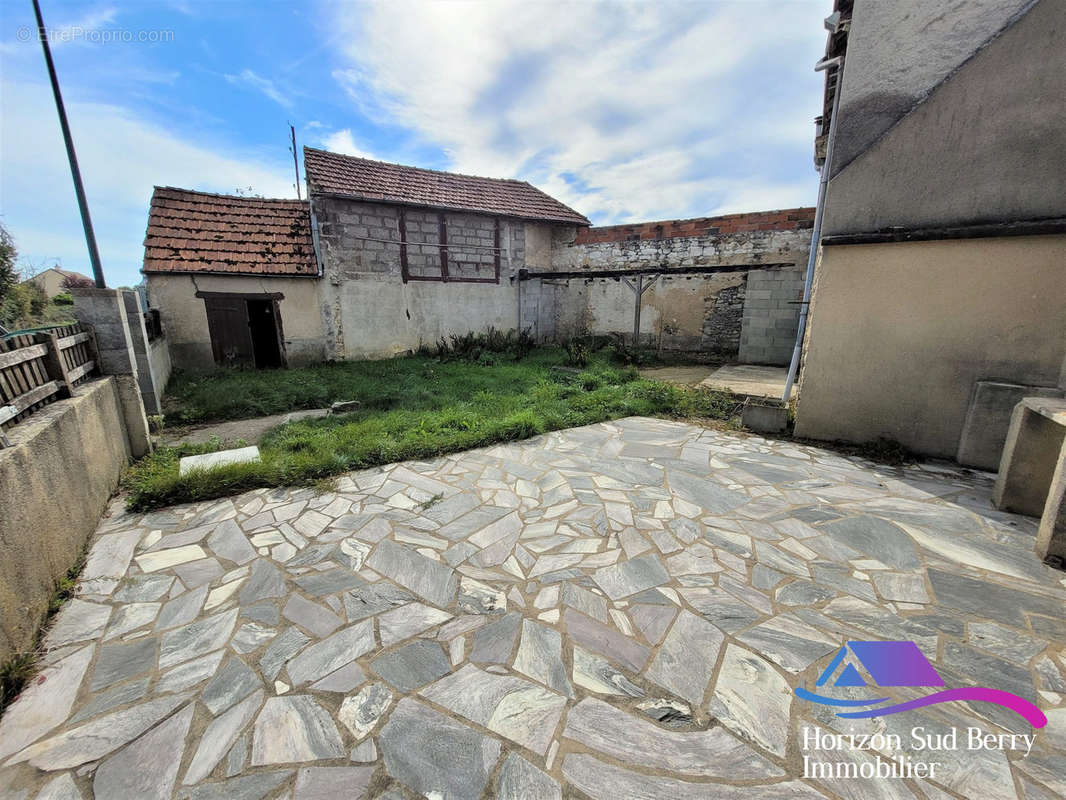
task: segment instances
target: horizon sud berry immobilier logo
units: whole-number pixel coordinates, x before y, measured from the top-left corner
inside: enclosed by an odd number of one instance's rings
[[[913,641],[847,641],[816,680],[817,693],[800,686],[793,692],[799,699],[834,708],[837,718],[866,719],[886,716],[937,704],[958,701],[996,704],[1016,713],[1037,729],[1045,727],[1048,721],[1046,715],[1028,700],[1010,692],[988,687],[945,688],[899,703],[881,691],[868,698],[836,697],[826,694],[833,687],[848,689],[873,686],[878,689],[894,687],[924,688],[945,687],[944,680]],[[1028,755],[1036,739],[1036,734],[989,733],[979,726],[967,727],[960,743],[959,729],[936,724],[931,729],[924,725],[913,726],[908,734],[889,732],[840,734],[805,725],[803,732],[803,750],[851,751],[856,757],[823,760],[803,754],[803,776],[810,778],[859,778],[872,779],[909,778],[938,779],[937,770],[943,762],[923,760],[922,754],[932,751],[1022,750]]]
[[[946,683],[913,641],[849,641],[843,645],[817,679],[816,687],[823,687],[844,664],[832,686],[849,688],[870,686],[855,665],[861,666],[877,688],[898,687],[943,687]],[[986,687],[965,687],[945,689],[904,702],[891,703],[891,697],[874,697],[867,699],[847,699],[828,696],[797,687],[793,690],[797,697],[819,704],[851,709],[868,705],[872,708],[836,712],[838,717],[855,719],[885,716],[923,707],[952,701],[973,701],[997,704],[1018,713],[1035,728],[1043,728],[1047,723],[1046,715],[1028,700],[1007,691]]]

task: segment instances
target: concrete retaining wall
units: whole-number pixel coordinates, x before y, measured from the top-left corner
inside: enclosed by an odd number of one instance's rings
[[[0,661],[31,646],[37,628],[46,611],[56,581],[67,572],[95,528],[130,456],[116,377],[110,376],[92,380],[78,387],[74,397],[50,404],[7,432],[14,446],[0,450],[0,485],[4,494],[0,507],[0,583]]]

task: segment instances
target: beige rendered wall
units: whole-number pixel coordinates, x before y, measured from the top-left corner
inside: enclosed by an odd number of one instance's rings
[[[191,371],[203,371],[215,368],[204,300],[195,296],[197,292],[268,293],[282,293],[279,305],[287,362],[290,367],[324,360],[325,350],[319,280],[311,278],[297,278],[171,274],[152,274],[147,276],[149,305],[159,309],[173,368]]]
[[[404,284],[397,274],[363,274],[343,281],[334,289],[340,309],[345,357],[352,360],[390,357],[419,349],[420,344],[433,345],[440,337],[471,332],[483,332],[490,326],[503,330],[517,328],[517,287],[506,275],[501,275],[500,284],[426,281],[414,281]]]
[[[796,434],[803,437],[860,442],[885,436],[923,454],[954,457],[974,381],[992,379],[1025,384],[1054,386],[1058,382],[1066,350],[1066,235],[1050,235],[824,247],[818,263],[797,411]]]
[[[0,561],[0,661],[31,646],[35,632],[46,611],[55,583],[73,564],[105,508],[130,454],[114,376],[92,380],[78,387],[74,397],[48,405],[6,432],[14,446],[0,450],[0,551],[5,555]]]
[[[65,291],[61,285],[66,276],[62,275],[53,269],[48,269],[29,280],[40,287],[48,298],[52,298],[56,295]]]

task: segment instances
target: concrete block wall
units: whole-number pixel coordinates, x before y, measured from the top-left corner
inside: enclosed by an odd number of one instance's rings
[[[785,365],[790,362],[795,343],[805,277],[805,263],[789,268],[749,271],[738,352],[738,359],[744,363],[775,365]]]
[[[441,277],[440,238],[441,215],[445,222],[449,280],[455,281],[495,278],[495,236],[499,225],[501,280],[524,266],[525,229],[528,223],[489,215],[403,208],[409,275],[419,277]],[[319,239],[327,278],[338,280],[361,274],[401,275],[400,206],[373,203],[316,195],[313,200],[319,228]]]
[[[327,353],[334,359],[378,358],[405,353],[436,342],[439,338],[489,328],[511,329],[519,326],[517,272],[525,265],[526,229],[550,226],[489,215],[443,211],[447,240],[448,280],[441,280],[440,237],[441,212],[430,209],[403,208],[409,281],[403,281],[399,206],[317,195],[312,198],[319,231],[318,239],[324,268],[320,307]],[[495,249],[498,230],[500,252],[499,280],[496,276]],[[536,238],[547,240],[547,232],[536,230]]]

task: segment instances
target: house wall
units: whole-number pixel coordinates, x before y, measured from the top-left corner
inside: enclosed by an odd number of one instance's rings
[[[197,292],[280,293],[284,296],[279,302],[283,337],[288,365],[297,366],[324,360],[326,356],[320,282],[313,278],[197,275],[183,274],[148,274],[146,279],[150,306],[159,309],[173,368],[196,372],[215,369],[204,299],[196,297]]]
[[[874,232],[888,228],[928,230],[935,241],[823,246],[816,272],[797,412],[796,433],[807,437],[861,441],[887,435],[922,453],[954,458],[976,380],[1040,386],[1057,384],[1066,348],[1066,294],[1064,237],[1055,235],[949,239],[935,230],[980,225],[1066,216],[1062,187],[1066,182],[1066,125],[1061,98],[1066,95],[1066,3],[1041,0],[979,50],[981,36],[963,26],[958,32],[976,52],[911,111],[829,181],[823,234],[828,236]],[[865,63],[862,42],[873,38],[857,8],[845,66],[845,87],[855,63]],[[936,35],[921,33],[908,57],[915,64],[935,49]],[[1021,4],[1005,3],[995,14],[1011,16]],[[977,2],[970,8],[993,11],[990,4]],[[844,126],[849,110],[844,106],[839,121]]]
[[[496,218],[488,215],[446,212],[449,281],[440,281],[439,217],[436,211],[404,207],[409,280],[404,283],[401,264],[400,207],[315,194],[313,202],[324,269],[323,304],[326,345],[331,358],[344,359],[387,357],[431,345],[442,336],[484,330],[490,326],[506,330],[518,327],[517,271],[527,265],[526,236],[534,246],[531,258],[538,265],[550,257],[550,225],[499,217],[500,281],[495,283],[494,251]]]
[[[855,0],[848,39],[847,56],[841,88],[840,113],[834,148],[833,175],[869,147],[987,41],[1012,21],[1019,13],[1032,4],[1032,0],[968,0],[950,5],[924,0]]]
[[[583,333],[632,335],[635,299],[632,289],[617,279],[595,278],[599,271],[616,269],[662,269],[662,276],[642,297],[640,330],[643,344],[668,350],[696,352],[728,358],[750,359],[752,363],[787,363],[794,341],[798,313],[796,285],[801,285],[808,255],[813,209],[793,210],[587,229],[571,235],[559,230],[552,241],[551,271],[581,271],[588,278],[532,280],[523,290],[523,326],[532,323],[540,339],[557,340]],[[736,271],[704,274],[684,274],[685,267],[734,266]],[[789,266],[762,269],[760,265],[784,263]]]
[[[48,269],[28,280],[40,287],[48,298],[50,299],[56,295],[65,291],[61,285],[65,277],[53,269]]]
[[[1066,117],[1062,99],[1066,94],[1066,4],[1060,0],[1043,0],[977,53],[919,105],[830,181],[822,235],[871,231],[889,227],[915,227],[1033,219],[1066,214],[1062,188],[1066,182]],[[864,63],[862,5],[857,8],[845,64],[845,88],[855,65]],[[936,38],[924,32],[907,53],[907,64],[922,64],[937,53]],[[1010,13],[1019,2],[1000,3],[994,19]],[[849,125],[849,106],[840,109],[840,126]],[[936,4],[925,4],[929,13],[943,14]],[[972,7],[992,11],[990,3],[976,2]],[[980,37],[966,40],[974,50],[980,44]],[[874,3],[887,11],[895,3]]]
[[[982,379],[1041,386],[1057,386],[1066,356],[1066,234],[824,247],[818,264],[795,427],[797,436],[863,442],[882,436],[895,439],[916,452],[954,458],[975,382]]]

